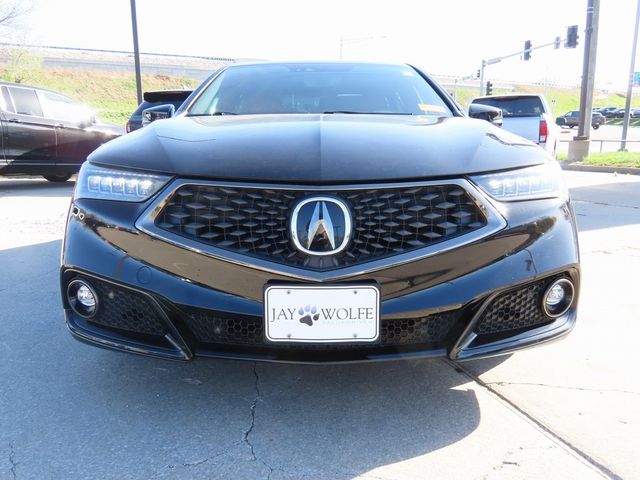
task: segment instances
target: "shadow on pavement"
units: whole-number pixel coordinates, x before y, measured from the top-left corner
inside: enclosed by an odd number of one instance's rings
[[[0,445],[10,445],[23,473],[34,478],[149,478],[152,473],[184,465],[227,464],[239,469],[235,478],[243,478],[242,468],[265,468],[264,464],[282,466],[283,471],[359,475],[381,466],[420,456],[461,440],[476,429],[481,417],[475,392],[464,387],[469,380],[445,362],[436,360],[337,365],[295,365],[206,360],[182,363],[106,351],[74,341],[66,330],[60,305],[58,275],[60,241],[56,241],[0,251],[0,266],[4,273],[0,289],[1,318],[0,369],[3,385],[0,400]]]

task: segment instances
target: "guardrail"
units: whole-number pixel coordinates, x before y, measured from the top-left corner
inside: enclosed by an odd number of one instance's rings
[[[603,151],[603,143],[614,143],[620,145],[623,141],[620,139],[590,139],[590,143],[596,142],[600,142],[599,148],[599,152],[602,153]],[[626,140],[625,143],[628,144],[640,144],[640,140]],[[558,143],[568,143],[572,141],[568,139],[561,139]],[[614,150],[617,151],[618,149]]]

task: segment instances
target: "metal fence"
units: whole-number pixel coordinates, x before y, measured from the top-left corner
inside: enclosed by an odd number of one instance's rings
[[[594,148],[594,143],[597,144],[598,149],[598,153],[619,151],[622,141],[621,139],[590,139],[590,147],[589,151],[593,153],[595,152]],[[626,140],[626,151],[640,152],[640,140]],[[568,151],[568,145],[572,140],[559,140],[560,146],[560,150],[564,152]]]

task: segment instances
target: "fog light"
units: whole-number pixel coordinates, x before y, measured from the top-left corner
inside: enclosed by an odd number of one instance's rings
[[[94,316],[98,307],[98,298],[97,294],[91,285],[84,280],[76,279],[69,283],[67,290],[67,299],[72,310],[77,314],[85,318],[90,318]]]
[[[542,306],[545,314],[553,318],[563,315],[570,307],[573,301],[574,293],[574,287],[570,280],[563,278],[553,282],[544,293],[542,301]]]
[[[87,285],[83,285],[78,289],[77,294],[77,299],[79,303],[80,303],[85,307],[90,308],[95,307],[96,301],[95,297],[91,289]]]

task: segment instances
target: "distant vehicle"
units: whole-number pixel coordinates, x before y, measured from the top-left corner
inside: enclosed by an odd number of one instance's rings
[[[593,110],[594,112],[596,111],[600,113],[607,118],[613,118],[614,116],[614,112],[618,110],[620,108],[616,107],[602,107]]]
[[[560,126],[572,128],[579,125],[579,111],[570,111],[564,115],[556,118],[556,124]],[[606,119],[601,113],[597,112],[592,112],[592,127],[597,130],[600,126],[606,124]]]
[[[625,108],[618,108],[610,114],[612,116],[607,118],[624,118],[626,110]],[[636,108],[632,108],[630,111],[630,118],[640,118],[640,109]]]
[[[125,127],[127,133],[138,129],[142,127],[142,114],[144,110],[157,106],[168,104],[173,105],[177,109],[180,107],[193,91],[194,90],[165,90],[163,91],[153,91],[145,92],[143,96],[143,101],[132,114]]]
[[[120,135],[115,125],[98,123],[94,114],[89,108],[60,93],[36,87],[0,81],[0,121],[3,132],[3,140],[1,144],[3,154],[0,158],[0,175],[40,175],[52,182],[62,182],[67,180],[78,171],[88,155],[100,145]]]
[[[546,98],[540,94],[511,94],[509,95],[502,95],[478,97],[472,100],[471,104],[481,104],[496,107],[502,109],[503,121],[502,128],[536,143],[555,156],[558,144],[558,130],[555,126]]]

